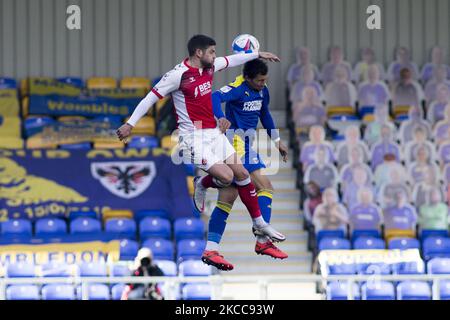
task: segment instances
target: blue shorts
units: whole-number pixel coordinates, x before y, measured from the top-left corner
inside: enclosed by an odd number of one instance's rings
[[[255,171],[266,167],[263,161],[258,153],[250,147],[251,143],[246,139],[245,143],[240,136],[236,135],[233,138],[232,144],[238,155],[243,163],[243,165],[250,174]]]

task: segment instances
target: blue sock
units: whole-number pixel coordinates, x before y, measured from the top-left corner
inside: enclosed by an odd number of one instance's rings
[[[229,213],[232,209],[232,205],[222,202],[218,201],[211,215],[209,222],[208,236],[207,237],[208,242],[213,242],[219,244],[225,229],[226,223]],[[207,246],[206,250],[209,250]]]
[[[263,189],[258,191],[258,202],[261,212],[262,216],[266,223],[270,223],[271,215],[271,209],[272,202],[273,192],[274,191],[270,190]]]

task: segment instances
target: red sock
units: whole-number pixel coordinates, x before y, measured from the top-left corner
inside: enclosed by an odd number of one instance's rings
[[[215,181],[217,181],[213,176],[209,175],[202,177],[201,183],[204,188],[218,188],[221,187],[217,185]]]
[[[241,199],[244,204],[249,212],[250,216],[254,219],[260,217],[261,215],[260,206],[259,208],[257,193],[254,185],[251,181],[250,183],[244,186],[237,186],[238,191]]]

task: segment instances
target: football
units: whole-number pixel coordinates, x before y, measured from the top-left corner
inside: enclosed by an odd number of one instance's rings
[[[258,51],[260,46],[259,41],[253,35],[247,34],[243,34],[236,36],[232,43],[232,49],[234,53],[241,53],[243,52],[248,53],[256,51]]]

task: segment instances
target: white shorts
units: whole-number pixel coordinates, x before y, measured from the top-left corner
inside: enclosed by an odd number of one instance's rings
[[[213,129],[200,129],[188,134],[180,134],[179,139],[178,148],[184,163],[189,164],[193,164],[199,168],[206,171],[210,169],[215,164],[219,162],[223,162],[235,153],[235,150],[226,137],[220,130],[218,127]]]

